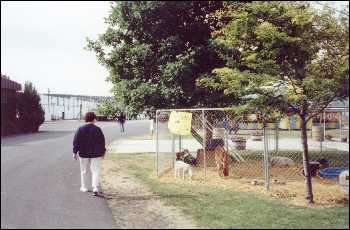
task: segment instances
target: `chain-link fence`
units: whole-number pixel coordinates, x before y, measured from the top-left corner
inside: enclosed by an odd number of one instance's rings
[[[268,124],[265,130],[265,134],[266,138],[264,140],[264,129],[262,124],[257,122],[255,118],[251,116],[238,116],[234,111],[227,109],[194,109],[190,110],[175,110],[192,114],[191,129],[190,135],[186,136],[180,136],[171,134],[168,128],[168,124],[170,115],[173,110],[162,110],[157,112],[157,122],[156,126],[157,144],[157,168],[158,176],[171,170],[176,159],[184,155],[185,161],[190,162],[195,170],[196,178],[204,180],[214,176],[226,175],[232,175],[236,177],[257,178],[265,178],[264,172],[265,164],[268,164],[268,154],[264,156],[264,152],[268,152],[276,148],[275,139],[275,124]],[[223,161],[220,157],[224,159],[222,172],[218,172],[218,162]]]
[[[261,184],[267,189],[277,189],[279,196],[295,196],[295,189],[304,189],[303,152],[300,127],[294,127],[290,125],[283,125],[281,121],[274,123],[260,123],[261,119],[253,114],[239,115],[230,109],[180,109],[176,110],[158,110],[156,119],[157,153],[156,167],[158,176],[165,176],[174,177],[174,164],[177,159],[191,165],[193,173],[192,180],[202,181],[208,184],[220,178],[226,178],[236,180],[243,179],[253,185]],[[307,131],[309,149],[310,169],[316,193],[321,188],[331,193],[335,188],[329,191],[330,186],[338,186],[338,182],[332,174],[327,174],[327,170],[343,170],[348,167],[349,161],[348,143],[335,142],[331,145],[326,145],[316,139],[323,134],[317,132],[322,129],[313,128],[311,123]],[[191,125],[189,135],[181,136],[173,134],[168,129],[169,118],[172,112],[183,112],[191,114]]]

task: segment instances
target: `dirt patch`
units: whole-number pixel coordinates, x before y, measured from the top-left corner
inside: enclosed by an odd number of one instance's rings
[[[219,177],[215,168],[208,168],[206,172],[206,181],[204,181],[204,169],[200,167],[193,167],[193,171],[194,175],[191,181],[188,180],[174,179],[173,169],[165,170],[159,180],[163,183],[200,185],[203,184],[218,188],[222,188],[234,191],[245,192],[250,192],[261,193],[271,197],[280,199],[289,204],[303,207],[308,206],[305,201],[305,186],[304,177],[296,175],[287,177],[286,173],[284,178],[280,176],[285,168],[280,168],[276,167],[271,170],[271,180],[270,189],[268,192],[265,190],[264,181],[260,176],[264,174],[257,174],[253,172],[259,171],[259,167],[257,167],[249,173],[242,176],[242,171],[239,165],[230,169],[230,176],[225,178]],[[338,181],[321,179],[317,177],[313,178],[314,207],[333,207],[341,204],[348,203],[348,198],[341,190]],[[299,167],[295,167],[295,171],[299,171]],[[256,179],[256,184],[252,183]]]
[[[112,211],[113,216],[117,225],[124,229],[170,229],[186,228],[189,229],[198,228],[190,217],[186,216],[186,218],[177,208],[166,206],[159,197],[152,193],[151,190],[131,176],[127,172],[127,166],[125,162],[121,161],[116,162],[116,161],[105,159],[102,164],[101,179],[101,184],[104,192],[110,199],[107,200],[108,204]]]

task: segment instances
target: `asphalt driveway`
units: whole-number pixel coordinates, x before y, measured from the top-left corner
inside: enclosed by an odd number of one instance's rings
[[[39,133],[14,136],[1,139],[1,228],[113,228],[117,228],[105,199],[92,196],[91,193],[79,193],[80,181],[79,161],[72,161],[72,140],[75,129],[84,123],[76,121],[58,121],[43,124]],[[113,122],[98,122],[105,135],[107,143],[120,137],[118,124]],[[128,135],[147,132],[149,123],[137,121],[127,123],[126,130]]]

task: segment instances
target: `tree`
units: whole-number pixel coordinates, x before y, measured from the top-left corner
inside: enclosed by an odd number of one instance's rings
[[[221,67],[225,64],[216,51],[221,48],[211,42],[211,33],[216,23],[209,15],[222,7],[222,2],[208,1],[143,1],[131,2],[125,1],[113,3],[110,15],[106,19],[109,28],[96,41],[88,40],[87,48],[95,52],[100,63],[104,65],[110,72],[109,80],[114,84],[115,97],[122,98],[129,110],[135,113],[145,111],[153,117],[156,109],[167,108],[181,108],[211,106],[225,106],[235,102],[235,98],[224,95],[222,90],[210,90],[196,85],[196,80],[205,75],[210,75],[213,68]]]
[[[219,90],[223,90],[228,96],[233,94],[244,99],[245,103],[261,111],[263,109],[268,110],[272,109],[286,114],[291,113],[297,114],[301,119],[301,137],[303,148],[303,163],[306,181],[306,199],[308,203],[313,203],[313,197],[309,163],[307,133],[307,122],[325,109],[333,100],[343,100],[349,96],[349,69],[348,65],[349,59],[349,18],[341,15],[338,19],[331,10],[325,9],[319,13],[313,10],[307,2],[270,2],[252,2],[244,4],[228,3],[221,11],[217,11],[215,15],[221,22],[221,27],[213,33],[216,42],[226,47],[226,51],[221,54],[226,61],[225,67],[213,70],[215,77],[207,77],[200,79],[200,84],[209,87]]]
[[[26,133],[31,132],[37,132],[40,125],[44,122],[45,118],[44,117],[45,113],[40,103],[40,97],[36,90],[31,82],[26,82],[24,88],[24,92],[19,95],[18,102],[17,110],[19,129],[20,127],[21,131]]]
[[[98,115],[101,115],[109,117],[116,118],[117,115],[124,110],[123,106],[118,103],[115,99],[105,99],[105,100],[98,104],[97,109],[96,111]]]

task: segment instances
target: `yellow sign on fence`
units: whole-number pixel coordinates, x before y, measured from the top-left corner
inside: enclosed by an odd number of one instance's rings
[[[168,127],[171,133],[179,135],[187,136],[185,135],[191,135],[191,127],[192,117],[192,113],[184,112],[180,112],[172,111],[169,118]]]

